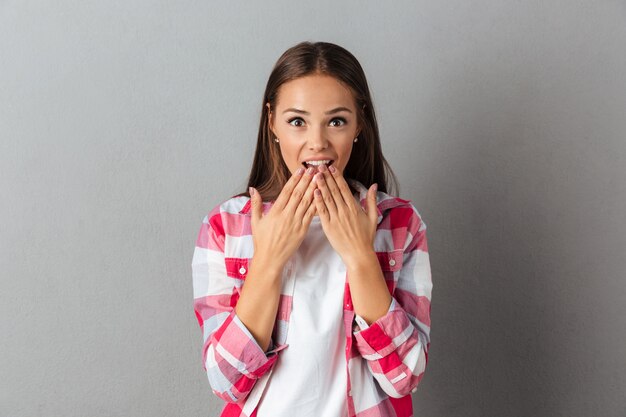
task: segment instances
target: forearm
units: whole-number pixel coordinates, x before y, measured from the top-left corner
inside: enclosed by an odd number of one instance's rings
[[[238,317],[265,352],[269,346],[277,312],[280,295],[282,272],[282,265],[278,265],[267,257],[259,255],[252,259],[235,311]]]
[[[355,313],[363,318],[369,325],[386,314],[391,303],[391,297],[378,261],[374,249],[365,251],[357,251],[360,255],[348,261],[347,265],[348,277],[353,306]]]

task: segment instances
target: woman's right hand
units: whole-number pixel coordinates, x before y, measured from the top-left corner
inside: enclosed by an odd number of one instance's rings
[[[257,190],[251,187],[252,194],[251,198],[252,216],[251,223],[255,255],[269,261],[278,268],[282,268],[304,239],[310,223],[316,212],[316,206],[313,199],[313,192],[316,186],[312,179],[317,170],[309,168],[305,171],[303,167],[300,172],[296,172],[287,182],[273,205],[267,214],[263,215],[262,199]]]

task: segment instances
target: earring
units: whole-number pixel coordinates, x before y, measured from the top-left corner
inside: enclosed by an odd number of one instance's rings
[[[352,142],[356,143],[358,141],[358,137],[355,137],[354,141]]]
[[[276,136],[276,138],[274,138],[274,140],[277,144],[279,141],[279,140]]]

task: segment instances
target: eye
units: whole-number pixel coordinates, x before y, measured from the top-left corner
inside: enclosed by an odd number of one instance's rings
[[[302,126],[303,120],[303,119],[299,117],[296,117],[291,119],[287,122],[293,126],[298,127]],[[298,122],[301,124],[295,124],[292,122]]]
[[[331,120],[331,125],[333,125],[335,127],[341,127],[345,125],[346,124],[346,120],[342,118],[335,118]],[[333,124],[337,122],[340,124]]]

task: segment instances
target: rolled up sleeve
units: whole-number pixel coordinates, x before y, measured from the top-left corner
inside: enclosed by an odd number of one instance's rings
[[[273,342],[268,351],[264,352],[246,327],[234,312],[236,291],[233,280],[226,273],[224,250],[225,235],[218,208],[214,211],[204,218],[197,239],[192,262],[192,272],[194,295],[193,308],[203,335],[203,345],[202,352],[203,366],[212,389],[215,394],[224,400],[231,403],[243,401],[253,388],[257,380],[271,369],[277,358],[277,353],[282,347],[274,348]]]
[[[407,228],[409,232],[403,254],[403,262],[392,297],[392,301],[386,314],[368,326],[363,320],[356,319],[358,327],[354,332],[357,350],[368,363],[369,368],[383,390],[392,397],[399,398],[414,392],[424,374],[427,362],[430,343],[430,304],[432,289],[432,282],[426,237],[426,226],[414,207],[413,214],[409,220]]]

